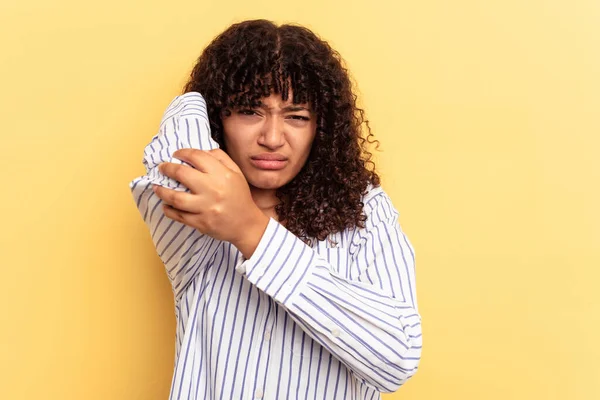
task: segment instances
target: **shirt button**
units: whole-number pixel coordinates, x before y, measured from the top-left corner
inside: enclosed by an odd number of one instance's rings
[[[246,272],[246,267],[244,265],[240,265],[242,266],[239,266],[238,270],[241,274],[245,274]]]
[[[264,340],[268,342],[269,341],[271,336],[271,332],[270,329],[267,328],[264,334]]]
[[[256,390],[255,395],[256,398],[260,399],[262,398],[264,394],[262,388],[261,390],[260,388]]]
[[[339,329],[335,328],[331,331],[331,332],[333,336],[337,338],[338,337],[340,336],[340,332]]]

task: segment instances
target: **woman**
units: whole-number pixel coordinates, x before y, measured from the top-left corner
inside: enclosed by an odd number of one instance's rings
[[[398,213],[381,187],[366,145],[373,137],[355,100],[350,81],[338,53],[306,28],[257,20],[232,25],[203,51],[181,96],[176,97],[167,108],[158,132],[143,152],[147,174],[131,181],[130,188],[170,279],[175,297],[177,324],[176,360],[170,399],[285,399],[289,398],[360,399],[379,398],[379,392],[393,392],[416,372],[421,355],[421,324],[416,302],[413,248],[399,226]]]

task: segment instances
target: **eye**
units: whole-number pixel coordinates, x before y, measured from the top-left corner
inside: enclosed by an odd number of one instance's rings
[[[305,121],[309,121],[310,119],[310,118],[305,116],[299,115],[292,115],[289,117],[295,120]]]
[[[238,113],[242,115],[250,116],[254,115],[258,115],[259,114],[255,111],[251,109],[240,109],[242,110],[238,110]]]

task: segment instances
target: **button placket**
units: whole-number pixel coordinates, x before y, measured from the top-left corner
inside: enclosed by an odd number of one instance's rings
[[[262,343],[264,332],[273,324],[272,315],[269,315],[268,311],[265,309],[262,314],[259,323],[258,321],[258,326],[265,327],[263,333],[260,329],[255,332],[256,344],[253,348],[253,358],[252,365],[256,365],[254,373],[255,374],[254,378],[251,378],[250,382],[256,381],[258,385],[261,385],[265,378],[265,374],[269,374],[270,370],[267,361],[270,363],[270,359],[269,355],[270,349],[270,343]],[[262,387],[257,386],[257,389],[247,394],[248,399],[254,399],[258,390],[263,391],[262,397],[265,394]],[[267,296],[261,293],[260,296],[265,297],[265,301],[268,301]],[[257,359],[259,360],[257,365]]]

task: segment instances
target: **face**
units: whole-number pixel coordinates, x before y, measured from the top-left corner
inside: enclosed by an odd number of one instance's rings
[[[284,103],[280,95],[272,94],[271,97],[263,98],[261,107],[232,109],[222,113],[222,122],[224,130],[224,140],[226,148],[228,154],[241,169],[251,187],[256,189],[271,190],[277,189],[288,183],[297,175],[304,165],[309,155],[316,132],[316,117],[307,104],[293,104],[291,94]]]

